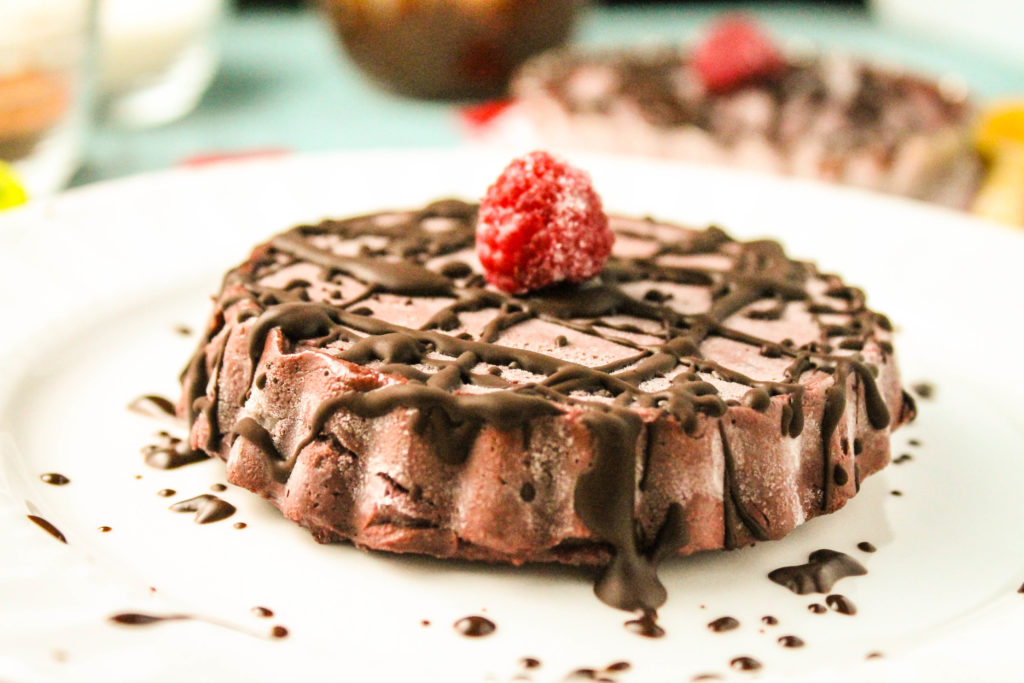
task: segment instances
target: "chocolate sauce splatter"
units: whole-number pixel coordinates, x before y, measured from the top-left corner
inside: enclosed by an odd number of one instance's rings
[[[629,632],[648,638],[660,638],[665,635],[665,631],[657,622],[657,612],[654,610],[644,610],[638,619],[627,621],[624,625]]]
[[[177,418],[175,404],[170,400],[164,397],[153,394],[147,394],[133,399],[127,406],[129,410],[146,417],[164,417]]]
[[[425,627],[429,627],[431,625],[431,621],[427,619],[422,619],[420,622],[421,626]]]
[[[537,420],[577,410],[593,444],[592,467],[579,478],[571,501],[594,542],[609,546],[611,559],[598,578],[595,592],[604,601],[623,610],[654,609],[668,596],[656,573],[657,563],[686,546],[687,523],[680,501],[667,506],[653,541],[640,531],[633,474],[656,425],[639,420],[638,409],[660,411],[659,419],[692,434],[714,419],[725,456],[723,509],[726,547],[732,548],[772,536],[761,511],[752,509],[740,485],[739,442],[720,419],[732,409],[706,377],[750,388],[741,409],[762,413],[778,405],[782,414],[778,427],[783,436],[798,437],[805,423],[803,375],[814,369],[833,375],[821,424],[823,492],[820,512],[827,512],[852,474],[833,460],[832,438],[847,413],[847,378],[852,376],[858,386],[855,406],[875,431],[890,427],[890,413],[875,379],[876,369],[860,351],[870,346],[886,359],[889,322],[866,307],[863,293],[805,263],[789,260],[778,243],[764,240],[739,244],[718,227],[699,232],[664,225],[657,237],[622,220],[621,234],[650,241],[656,257],[609,260],[599,280],[516,297],[489,289],[462,268],[431,269],[430,264],[473,247],[477,207],[453,200],[433,203],[421,211],[386,214],[386,225],[370,216],[303,226],[278,236],[256,251],[247,266],[228,273],[213,323],[182,376],[190,429],[208,453],[222,455],[238,437],[249,441],[270,460],[277,481],[286,481],[302,449],[330,433],[329,424],[336,413],[372,419],[401,408],[419,411],[418,435],[447,467],[463,465],[480,429],[521,430]],[[257,369],[272,331],[295,348],[320,348],[341,341],[337,359],[364,366],[384,362],[384,374],[402,374],[404,382],[338,394],[316,407],[306,433],[285,452],[266,427],[247,414],[239,418],[236,397],[221,397],[227,333],[236,319],[248,335],[249,390],[257,392],[267,376]],[[498,344],[502,331],[527,320],[556,321],[572,331],[607,340],[633,351],[633,356],[602,367],[589,367],[537,352]],[[726,321],[759,301],[758,316],[776,318],[790,305],[803,305],[813,314],[843,319],[820,330],[852,353],[834,353],[831,343],[782,344],[727,326]],[[761,349],[789,362],[784,381],[760,381],[702,356],[701,345],[713,338]],[[452,302],[415,330],[372,316],[368,298],[385,295],[449,298]],[[266,278],[298,262],[319,266],[324,282],[349,277],[366,288],[350,301],[314,301],[310,282],[271,287]],[[711,304],[698,314],[683,314],[658,296],[642,297],[625,285],[651,280],[706,287]],[[723,257],[732,265],[722,270],[668,266],[659,258],[708,254]],[[664,341],[655,345],[631,340],[622,333],[644,332],[634,325],[622,327],[613,316],[626,316],[658,326]],[[475,367],[481,364],[545,375],[545,380],[523,387]],[[445,334],[459,326],[461,312],[496,311],[478,334]],[[329,245],[371,236],[385,244],[359,256],[343,255]],[[668,387],[654,391],[641,390],[645,382],[679,369]],[[462,384],[486,388],[489,392],[455,392]],[[813,294],[812,281],[826,286],[824,298]],[[451,224],[447,230],[427,229],[437,219]],[[585,395],[612,397],[611,404],[585,399]]]
[[[38,515],[31,514],[26,517],[33,522],[57,540],[63,543],[67,544],[67,539],[63,533],[49,521]]]
[[[914,392],[922,399],[927,400],[934,398],[936,391],[935,386],[928,382],[919,382],[913,384],[911,387]]]
[[[524,657],[519,660],[519,664],[522,668],[530,670],[539,668],[542,666],[542,662],[539,659],[531,657]]]
[[[913,455],[905,453],[894,458],[892,462],[897,465],[905,463],[913,459]]]
[[[912,438],[908,440],[908,444],[911,446],[915,447],[919,447],[922,443],[919,439],[915,438]]]
[[[199,496],[172,504],[168,509],[175,512],[195,512],[194,521],[198,524],[204,524],[216,522],[227,518],[234,514],[236,509],[233,505],[211,494],[203,494]]]
[[[493,633],[496,629],[495,623],[485,617],[473,615],[462,618],[456,621],[453,625],[454,629],[461,635],[469,637],[480,637],[487,636]]]
[[[892,496],[897,497],[902,497],[904,493],[900,490],[893,490],[890,492]]]
[[[754,671],[762,669],[762,664],[757,660],[748,656],[741,656],[735,658],[730,661],[731,668],[741,671]]]
[[[730,631],[736,629],[740,626],[740,622],[731,616],[723,616],[707,624],[707,627],[712,631],[717,633]]]
[[[831,594],[826,597],[826,604],[835,611],[845,615],[854,615],[858,612],[855,605],[848,597],[838,594]]]
[[[178,614],[164,615],[160,616],[140,613],[120,613],[109,617],[109,620],[115,623],[131,626],[146,626],[169,621],[179,621],[193,619],[188,615]]]
[[[233,524],[233,528],[235,529],[239,529],[239,530],[247,528],[247,524],[243,522],[237,522]]]
[[[210,486],[210,490],[217,492],[222,492],[227,490],[227,486],[220,483],[216,483]]]
[[[619,661],[608,665],[605,669],[606,672],[610,672],[617,673],[631,670],[632,666],[629,662],[625,661]]]
[[[101,532],[102,533],[107,533],[111,531],[112,531],[112,527],[104,525],[105,526],[99,526],[97,530]]]
[[[783,567],[770,572],[767,578],[798,594],[819,593],[828,593],[837,581],[846,577],[866,574],[867,570],[853,558],[841,552],[825,549],[820,549],[810,554],[808,564]]]
[[[262,618],[268,618],[274,616],[274,612],[270,609],[265,607],[260,606],[256,606],[251,608],[251,613],[256,616]]]
[[[777,625],[779,622],[777,618],[773,616],[767,615],[761,618],[761,622],[766,625],[771,626]]]
[[[192,336],[192,328],[184,324],[179,324],[174,327],[174,332],[182,336]]]
[[[186,441],[162,431],[158,435],[158,442],[141,448],[146,464],[153,468],[165,470],[174,469],[191,464],[208,460],[209,456],[203,451],[190,449]]]
[[[779,638],[777,642],[782,646],[788,648],[796,648],[803,647],[805,643],[802,639],[794,635],[787,635]]]
[[[868,653],[865,658],[869,660],[883,658],[884,654],[878,651],[872,651]]]
[[[695,675],[690,680],[695,683],[701,681],[722,680],[722,676],[718,674],[712,673],[704,673]]]
[[[813,603],[808,606],[808,610],[815,614],[823,614],[828,611],[826,606],[819,603]]]
[[[286,627],[279,625],[275,625],[271,631],[271,636],[274,638],[279,639],[287,637],[289,635],[289,631]]]
[[[873,553],[877,551],[877,548],[871,543],[866,541],[862,541],[857,544],[857,548],[862,551],[868,553]]]
[[[40,475],[40,480],[45,483],[56,486],[63,486],[70,483],[70,479],[64,475],[59,473],[45,473]]]
[[[170,497],[176,494],[175,489],[165,488],[158,491],[157,495],[161,497]]]

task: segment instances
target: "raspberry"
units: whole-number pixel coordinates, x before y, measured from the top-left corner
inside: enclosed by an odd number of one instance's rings
[[[694,49],[692,60],[693,67],[706,89],[713,92],[724,92],[735,88],[757,77],[774,75],[784,67],[783,58],[768,36],[763,33],[757,24],[741,16],[729,16],[717,22],[703,42]]]
[[[588,174],[543,151],[536,151],[512,161],[488,190],[480,205],[476,237],[477,253],[489,282],[500,289],[512,293],[521,293],[542,288],[562,281],[580,282],[597,275],[610,253],[614,239],[599,197],[593,188]]]

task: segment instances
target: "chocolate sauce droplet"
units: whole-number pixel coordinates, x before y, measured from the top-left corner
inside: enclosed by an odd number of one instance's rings
[[[209,456],[202,451],[190,449],[186,441],[162,432],[158,443],[145,446],[142,450],[146,464],[151,467],[164,470],[175,469],[191,464],[208,460]]]
[[[168,399],[158,395],[151,394],[141,396],[134,399],[128,404],[128,410],[147,417],[176,417],[176,409],[174,403]]]
[[[121,613],[109,617],[109,620],[115,623],[133,626],[146,626],[167,621],[177,621],[191,619],[186,615],[176,614],[159,616],[139,613]]]
[[[227,490],[227,486],[223,484],[219,483],[214,483],[216,484],[211,485],[210,490],[217,492],[222,492]]]
[[[165,488],[158,491],[157,495],[161,497],[170,497],[176,494],[176,490],[168,488]]]
[[[280,625],[276,625],[272,628],[271,633],[272,637],[279,639],[287,637],[290,633],[286,627]]]
[[[800,638],[794,635],[787,635],[779,638],[777,642],[784,647],[789,648],[798,648],[804,646],[804,641]]]
[[[862,541],[857,544],[857,548],[862,551],[868,553],[872,553],[876,552],[877,548],[871,543],[866,541]]]
[[[56,486],[63,486],[70,483],[70,479],[59,473],[45,473],[40,475],[40,478],[44,483]]]
[[[199,496],[172,504],[168,509],[175,512],[195,512],[194,521],[198,524],[204,524],[211,523],[225,519],[233,515],[236,509],[233,505],[211,494],[203,494]]]
[[[908,440],[908,444],[911,446],[918,447],[920,446],[922,442],[918,439],[916,438],[912,438]]]
[[[429,627],[431,625],[431,621],[427,619],[422,619],[420,622],[421,626],[425,627]]]
[[[454,629],[461,635],[469,637],[479,637],[488,636],[496,630],[496,624],[485,617],[473,615],[458,619],[453,625]]]
[[[740,622],[731,616],[723,616],[707,624],[707,627],[714,632],[725,632],[733,630],[740,626]]]
[[[928,382],[918,382],[911,385],[912,390],[921,398],[927,400],[932,399],[935,394],[935,389],[934,385]]]
[[[866,655],[866,659],[870,660],[873,659],[878,659],[883,657],[882,653],[878,651],[871,651]]]
[[[260,606],[256,606],[251,608],[251,613],[258,617],[265,618],[273,617],[274,613],[271,609],[264,607]]]
[[[174,332],[182,336],[190,336],[192,333],[192,329],[188,326],[183,324],[179,324],[174,327]]]
[[[771,626],[777,625],[779,622],[777,618],[773,616],[767,615],[761,618],[761,622],[766,625]]]
[[[827,608],[823,605],[819,603],[813,603],[808,606],[808,610],[815,614],[823,614],[827,612]]]
[[[848,597],[838,594],[831,594],[826,597],[826,604],[835,611],[845,615],[854,615],[858,612],[855,605]]]
[[[733,669],[741,671],[755,671],[762,668],[762,664],[757,660],[748,656],[735,657],[730,661],[730,665]]]
[[[104,525],[105,526],[99,526],[98,529],[101,533],[107,533],[111,531],[112,531],[112,527]]]
[[[904,453],[893,459],[893,464],[899,465],[912,460],[912,455],[910,454]]]
[[[714,673],[704,673],[702,674],[698,674],[692,677],[691,681],[695,683],[701,681],[722,680],[722,676]]]
[[[622,672],[626,671],[631,670],[632,666],[630,662],[626,661],[617,661],[605,667],[605,672]]]
[[[665,631],[657,622],[657,612],[654,610],[644,610],[639,618],[625,622],[624,626],[629,631],[638,635],[649,638],[660,638],[665,635]]]
[[[63,543],[67,544],[67,540],[63,533],[52,524],[52,523],[38,515],[27,515],[28,520],[29,519],[57,540]]]
[[[236,529],[245,529],[247,526],[247,524],[243,522],[237,522],[233,524],[233,528]]]
[[[838,580],[847,577],[867,574],[867,570],[858,562],[846,554],[832,550],[822,549],[811,553],[807,564],[779,568],[769,573],[767,578],[798,594],[807,594],[812,592],[827,593]]]
[[[524,657],[519,660],[519,664],[522,668],[530,670],[540,668],[542,664],[540,660],[536,658],[530,657]]]
[[[899,490],[893,490],[890,492],[892,496],[899,497],[903,496],[903,492]]]

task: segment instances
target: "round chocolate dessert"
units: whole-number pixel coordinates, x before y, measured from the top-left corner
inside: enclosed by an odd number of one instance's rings
[[[974,114],[964,91],[928,77],[880,66],[848,55],[782,52],[754,25],[741,19],[726,19],[711,28],[703,42],[690,46],[639,47],[589,51],[574,48],[551,51],[528,61],[515,75],[511,88],[535,144],[573,149],[691,160],[837,182],[924,199],[964,209],[976,191],[983,170],[967,134]]]
[[[666,599],[654,567],[666,557],[780,538],[808,519],[841,508],[867,477],[889,463],[889,433],[914,415],[911,399],[902,391],[887,318],[866,308],[864,292],[792,259],[773,241],[738,242],[716,227],[698,230],[642,219],[609,217],[615,248],[598,276],[515,295],[487,285],[474,251],[478,206],[448,199],[418,210],[394,211],[297,227],[256,248],[247,261],[227,274],[197,352],[184,372],[179,412],[189,418],[191,446],[226,460],[228,481],[260,494],[323,542],[349,541],[364,548],[516,564],[537,561],[604,565],[596,591],[603,600],[622,609],[653,608]]]

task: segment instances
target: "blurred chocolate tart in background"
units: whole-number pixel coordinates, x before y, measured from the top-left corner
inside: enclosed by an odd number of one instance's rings
[[[394,92],[415,97],[435,99],[469,99],[503,95],[512,72],[530,56],[565,42],[571,33],[577,16],[586,0],[317,0],[351,59],[373,79]]]

